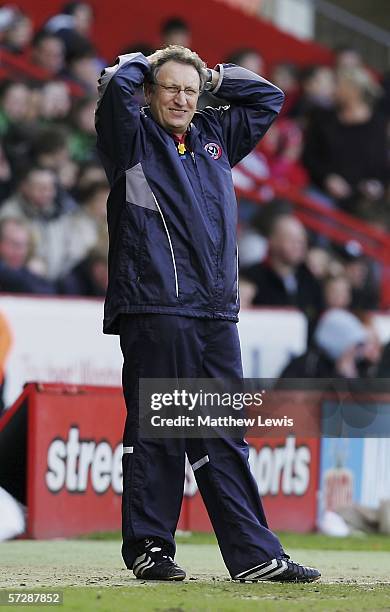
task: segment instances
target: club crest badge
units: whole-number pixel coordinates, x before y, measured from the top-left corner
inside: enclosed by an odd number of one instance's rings
[[[218,160],[221,157],[222,153],[222,149],[219,144],[212,142],[211,143],[207,143],[204,147],[207,152],[214,160]]]

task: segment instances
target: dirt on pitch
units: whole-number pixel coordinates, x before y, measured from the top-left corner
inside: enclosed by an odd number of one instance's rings
[[[213,544],[184,544],[178,546],[177,560],[187,571],[187,581],[179,583],[152,583],[134,579],[131,572],[124,568],[120,557],[120,541],[81,541],[57,540],[48,542],[16,541],[0,544],[0,590],[22,591],[35,590],[63,591],[64,604],[60,608],[67,612],[153,612],[254,612],[260,610],[264,612],[334,612],[390,610],[390,553],[386,551],[369,551],[288,549],[289,554],[299,562],[318,567],[322,573],[322,581],[309,584],[297,585],[272,583],[242,584],[230,581],[217,546]],[[25,606],[2,607],[5,610],[25,610]],[[48,611],[46,606],[38,609]]]
[[[0,588],[35,587],[53,588],[58,585],[62,587],[89,586],[136,586],[140,584],[123,565],[120,553],[120,541],[86,541],[74,540],[26,541],[19,540],[0,544],[1,571],[0,576]],[[338,583],[362,585],[373,585],[377,583],[390,583],[390,553],[382,551],[306,550],[288,550],[291,557],[301,563],[320,568],[322,575],[321,583]],[[218,549],[215,545],[186,545],[179,545],[176,560],[187,570],[188,578],[199,581],[225,581],[229,578]]]

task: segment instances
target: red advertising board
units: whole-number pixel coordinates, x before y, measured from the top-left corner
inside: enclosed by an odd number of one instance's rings
[[[121,465],[122,449],[121,440],[125,408],[120,388],[50,385],[30,383],[14,406],[0,420],[0,483],[28,507],[27,538],[51,538],[120,528],[121,514],[122,469]],[[314,528],[316,515],[316,494],[318,486],[318,466],[319,438],[289,437],[250,440],[250,462],[273,529],[308,531]],[[186,493],[179,524],[180,529],[195,531],[210,531],[211,526],[190,469],[187,473]]]
[[[66,386],[58,384],[48,385],[29,383],[15,404],[0,420],[0,484],[27,506],[27,538],[46,538],[75,535],[103,530],[115,530],[120,528],[120,515],[122,484],[122,448],[121,441],[125,410],[122,391],[118,388]],[[17,473],[14,469],[15,460],[19,454],[23,457],[23,465],[19,464]],[[13,450],[19,448],[18,454]]]
[[[28,536],[36,538],[66,536],[103,530],[119,529],[122,486],[122,449],[121,440],[125,409],[121,390],[116,388],[86,387],[65,388],[55,385],[50,385],[33,394],[29,415],[28,473],[27,477],[29,518],[28,525]]]
[[[292,436],[287,438],[270,438],[266,440],[250,441],[249,447],[251,470],[259,488],[270,528],[277,530],[300,532],[312,531],[315,527],[317,514],[318,473],[319,467],[319,438],[305,438]],[[186,487],[188,504],[186,519],[192,531],[211,531],[211,525],[198,490],[195,483],[191,480],[190,484]]]

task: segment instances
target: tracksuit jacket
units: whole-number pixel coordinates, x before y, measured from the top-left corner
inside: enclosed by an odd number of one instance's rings
[[[105,69],[99,81],[99,99],[96,112],[97,145],[111,188],[108,204],[109,252],[109,282],[105,305],[104,333],[119,333],[118,315],[122,313],[155,313],[237,321],[239,308],[238,281],[238,262],[236,238],[237,206],[230,169],[252,150],[280,111],[284,97],[283,92],[263,78],[243,68],[230,64],[217,65],[221,77],[213,93],[230,104],[219,108],[207,107],[194,115],[186,136],[187,154],[180,155],[174,140],[153,118],[148,107],[140,108],[134,96],[149,69],[148,61],[140,52],[119,57],[115,66]]]

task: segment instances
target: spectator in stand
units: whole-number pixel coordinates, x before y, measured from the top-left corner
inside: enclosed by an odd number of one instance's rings
[[[75,209],[77,205],[74,199],[67,191],[69,171],[75,178],[75,170],[74,165],[70,158],[69,143],[69,133],[67,129],[58,124],[54,124],[39,129],[32,140],[31,155],[34,164],[42,168],[50,170],[54,172],[57,180],[57,200],[63,212]],[[66,180],[63,185],[62,180]]]
[[[372,376],[380,358],[380,351],[373,349],[373,339],[372,335],[356,316],[345,310],[336,308],[327,311],[321,318],[314,333],[312,344],[304,354],[298,357],[294,357],[281,373],[281,378],[341,378],[354,379]]]
[[[76,185],[79,171],[79,166],[76,162],[70,159],[67,163],[61,167],[57,173],[59,191],[60,197],[62,192],[63,197],[67,200],[69,209],[70,210],[78,207],[77,199],[73,195],[76,189]]]
[[[330,253],[328,249],[324,247],[316,245],[314,245],[308,248],[306,259],[306,264],[311,273],[321,282],[331,273],[330,267],[331,263],[331,257]]]
[[[324,286],[328,280],[332,279],[347,278],[350,285],[350,282],[346,274],[345,266],[341,257],[335,250],[337,247],[333,249],[315,244],[308,249],[306,260],[306,265],[315,278]]]
[[[324,111],[311,121],[307,132],[305,149],[303,159],[313,182],[316,186],[325,191],[327,195],[343,209],[354,214],[357,209],[357,201],[360,196],[372,202],[373,215],[375,216],[375,202],[383,196],[388,179],[388,156],[387,127],[385,118],[375,110],[374,103],[378,97],[380,89],[366,70],[355,68],[347,71],[339,72],[337,76],[336,91],[337,110]]]
[[[252,71],[261,76],[264,69],[264,62],[260,53],[256,50],[252,48],[242,48],[234,51],[226,58],[226,63],[232,63]],[[202,109],[207,106],[219,107],[224,103],[208,92],[204,92],[200,98],[198,108]],[[252,151],[253,155],[256,157],[256,151]],[[267,199],[270,199],[270,195]]]
[[[69,265],[72,267],[85,258],[89,251],[98,245],[105,246],[106,253],[108,250],[108,238],[106,226],[106,206],[109,193],[109,188],[106,180],[91,184],[79,197],[80,208],[73,212],[70,219]]]
[[[56,172],[60,169],[62,165],[67,163],[69,159],[69,155],[68,140],[69,136],[67,130],[58,124],[50,126],[45,126],[39,129],[33,140],[32,153],[32,157],[37,165],[50,169]]]
[[[255,73],[255,74],[262,75],[265,73],[265,65],[264,60],[260,52],[253,48],[244,48],[238,49],[233,52],[229,55],[227,59],[227,63],[232,63],[238,65]]]
[[[362,57],[360,52],[355,48],[351,46],[347,45],[342,45],[334,48],[335,60],[335,68],[339,70],[359,68],[363,68],[364,66]]]
[[[292,214],[292,206],[289,202],[282,200],[273,200],[261,206],[252,205],[252,209],[256,209],[253,215],[248,218],[243,218],[242,211],[242,205],[247,203],[241,199],[239,205],[239,216],[240,222],[238,240],[239,259],[240,269],[248,268],[263,261],[266,258],[268,250],[268,241],[267,237],[276,217],[285,214],[289,215]]]
[[[308,175],[300,160],[303,142],[301,130],[295,123],[285,117],[272,125],[258,147],[236,165],[232,171],[233,179],[235,187],[250,191],[255,190],[262,202],[270,202],[274,197],[274,189],[269,185],[265,184],[258,186],[256,178],[261,182],[271,179],[279,181],[283,187],[290,186],[298,188],[302,188],[308,184]],[[261,76],[265,68],[263,59],[259,52],[252,48],[239,49],[228,57],[227,62],[237,64]],[[257,206],[247,199],[241,199],[239,211],[241,221],[252,217],[255,213]],[[280,66],[280,77],[282,77],[282,64]]]
[[[257,291],[252,305],[273,306],[294,306],[302,310],[308,318],[310,325],[314,323],[321,311],[323,306],[321,286],[305,265],[305,259],[307,251],[307,241],[305,229],[298,219],[289,214],[282,214],[275,218],[270,230],[268,248],[268,257],[264,262],[254,265],[242,271],[242,277],[256,285]]]
[[[75,193],[76,199],[82,198],[84,193],[94,184],[104,182],[108,185],[108,184],[105,172],[99,160],[93,160],[79,165],[79,170],[76,182],[75,189]]]
[[[54,77],[61,74],[65,65],[65,47],[61,38],[54,34],[41,30],[35,36],[32,43],[31,58],[32,63],[46,71],[50,75]]]
[[[52,81],[44,84],[41,89],[40,94],[40,105],[39,114],[41,119],[46,123],[55,123],[65,121],[70,113],[71,107],[71,98],[69,88],[63,81]]]
[[[34,234],[36,245],[37,264],[40,262],[39,272],[49,280],[55,280],[69,270],[69,255],[70,231],[69,214],[64,210],[61,202],[57,197],[56,175],[50,170],[31,165],[19,179],[16,192],[7,200],[3,204],[0,210],[0,219],[9,216],[21,218],[28,224]],[[38,270],[38,265],[33,269]]]
[[[78,1],[64,3],[61,13],[53,16],[47,22],[45,26],[46,30],[57,34],[61,33],[65,30],[73,30],[84,37],[89,38],[91,33],[91,29],[93,24],[94,16],[93,10],[91,6],[88,2]]]
[[[92,97],[87,97],[75,101],[71,116],[72,129],[69,141],[70,154],[73,160],[80,162],[85,162],[90,161],[96,158],[95,147],[96,138],[95,123],[95,113],[96,99]]]
[[[258,150],[263,153],[267,162],[271,179],[275,179],[281,186],[285,187],[290,186],[299,189],[303,189],[307,186],[309,178],[306,170],[301,162],[301,158],[303,149],[303,133],[299,126],[288,118],[284,117],[273,124],[259,144]]]
[[[68,3],[62,8],[62,13],[54,16],[46,23],[44,30],[49,33],[54,34],[60,38],[64,44],[66,64],[64,72],[64,77],[73,81],[82,88],[85,94],[96,92],[96,78],[106,64],[106,61],[98,57],[94,48],[90,37],[94,16],[93,9],[89,3],[76,1]]]
[[[302,72],[301,79],[301,85],[302,93],[291,110],[290,116],[300,121],[302,126],[306,127],[309,120],[314,114],[313,121],[316,121],[315,113],[322,110],[333,109],[335,104],[335,94],[336,84],[334,71],[330,68],[326,66],[311,66]]]
[[[65,277],[59,282],[60,292],[67,295],[82,295],[88,297],[104,297],[106,293],[108,284],[108,268],[107,251],[105,246],[97,246]]]
[[[344,268],[345,273],[351,285],[352,293],[351,309],[354,311],[377,310],[379,306],[379,276],[378,271],[371,261],[365,255],[359,242],[352,240],[337,250],[340,260]]]
[[[33,33],[33,23],[29,16],[15,6],[8,7],[3,7],[0,11],[5,18],[5,13],[8,13],[8,19],[3,19],[2,28],[0,24],[2,33],[1,42],[1,48],[16,55],[20,55],[24,53],[28,47],[32,39]]]
[[[29,267],[29,261],[32,259],[34,247],[33,235],[31,229],[27,223],[18,217],[7,217],[0,220],[0,292],[22,293],[52,294],[56,292],[54,283],[34,273]]]
[[[323,286],[325,309],[338,308],[347,310],[351,307],[352,297],[352,287],[348,277],[344,274],[340,274],[336,276],[329,276],[324,279]]]
[[[97,95],[96,80],[100,72],[100,64],[96,56],[96,52],[93,46],[89,42],[81,41],[75,46],[73,51],[67,57],[67,64],[66,69],[64,72],[64,77],[80,86],[87,96],[88,95],[95,94],[95,100]]]
[[[12,188],[14,188],[17,177],[23,172],[25,167],[31,163],[31,152],[32,142],[37,126],[35,122],[27,123],[22,122],[19,124],[12,124],[3,138],[3,146],[6,157],[11,167],[12,179]]]
[[[235,188],[255,192],[260,201],[266,203],[272,203],[275,197],[275,188],[266,181],[274,179],[281,188],[290,187],[296,189],[302,189],[308,185],[308,174],[300,160],[303,143],[302,131],[296,124],[287,118],[281,118],[277,123],[272,125],[258,147],[236,165],[232,170],[233,181]],[[241,226],[250,223],[258,210],[258,204],[246,196],[241,196],[239,203],[239,219]]]
[[[69,2],[64,6],[61,14],[52,16],[44,27],[44,31],[57,36],[62,40],[64,46],[66,61],[68,65],[70,58],[75,57],[80,54],[81,49],[91,47],[90,34],[94,16],[91,6],[85,2]]]
[[[191,31],[187,22],[178,17],[171,17],[163,23],[160,31],[161,37],[161,44],[162,48],[172,45],[178,45],[189,48],[191,47]]]
[[[30,111],[29,107],[31,98],[31,90],[28,86],[21,82],[15,82],[7,80],[1,83],[0,88],[0,135],[4,136],[13,125],[17,125],[21,123],[27,123],[30,118]]]
[[[270,80],[274,83],[285,93],[286,97],[281,113],[281,116],[290,116],[291,109],[295,106],[300,95],[300,86],[298,78],[298,69],[294,64],[287,62],[283,62],[275,65],[272,70]]]

